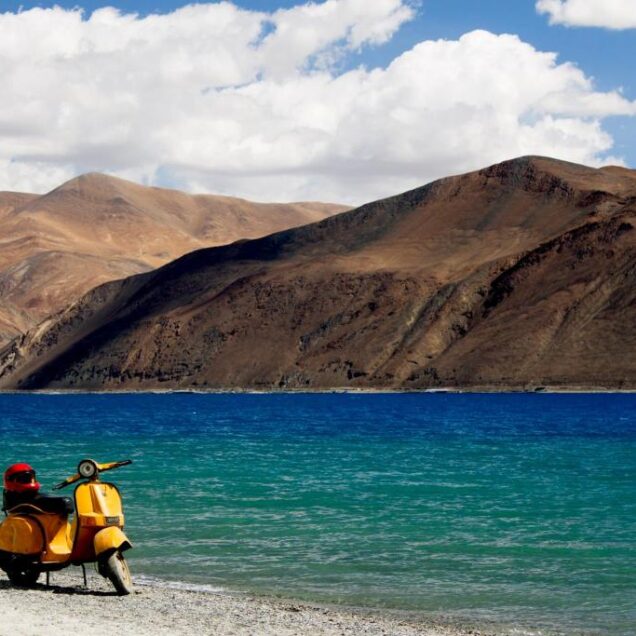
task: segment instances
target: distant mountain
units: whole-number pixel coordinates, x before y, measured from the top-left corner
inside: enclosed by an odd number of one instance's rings
[[[416,190],[302,227],[223,247],[195,251],[154,271],[103,285],[13,343],[0,354],[0,388],[75,388],[121,390],[172,388],[332,389],[340,387],[410,389],[442,387],[528,389],[546,386],[574,388],[636,388],[636,171],[615,167],[596,169],[540,157],[523,157],[465,175],[443,179]]]
[[[145,187],[120,179],[100,174],[87,174],[74,179],[43,196],[0,191],[0,344],[27,330],[101,283],[147,271],[200,247],[225,244],[241,238],[252,238],[290,227],[316,221],[349,208],[319,203],[261,204],[228,197],[202,195],[194,196],[173,190]]]

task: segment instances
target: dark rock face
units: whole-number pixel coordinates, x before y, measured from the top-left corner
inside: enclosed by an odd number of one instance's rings
[[[98,287],[0,352],[0,387],[5,389],[70,388],[124,390],[167,388],[223,389],[228,388],[298,389],[357,388],[420,389],[438,387],[509,389],[542,387],[585,388],[636,388],[636,171],[618,168],[595,169],[543,158],[525,157],[469,174],[441,180],[423,188],[309,225],[259,239],[191,253],[155,271]]]

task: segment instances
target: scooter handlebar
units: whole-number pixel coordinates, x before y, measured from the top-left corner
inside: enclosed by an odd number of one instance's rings
[[[65,480],[54,486],[53,485],[53,490],[58,490],[63,488],[79,480],[82,477],[78,474],[75,474]]]
[[[101,464],[96,463],[91,460],[86,460],[86,462],[91,463],[96,467],[98,472],[102,472],[114,469],[131,464],[132,464],[132,460],[126,460]],[[82,475],[77,473],[61,482],[53,487],[53,490],[59,490],[75,482],[84,477],[88,479],[88,475]],[[81,462],[80,467],[85,462]]]
[[[131,459],[126,460],[101,464],[98,464],[98,468],[101,473],[105,471],[114,469],[131,464],[133,463]]]

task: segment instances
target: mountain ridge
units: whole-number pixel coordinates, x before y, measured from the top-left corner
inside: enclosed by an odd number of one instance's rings
[[[621,168],[596,169],[539,157],[524,157],[442,180],[310,225],[248,241],[192,252],[152,272],[99,287],[0,354],[0,388],[156,389],[161,387],[211,389],[246,388],[288,389],[379,388],[383,389],[579,387],[636,387],[636,365],[622,352],[636,346],[631,327],[636,326],[630,282],[636,275],[636,172]]]
[[[315,221],[349,208],[345,206],[316,203],[262,204],[234,198],[209,195],[190,195],[175,190],[152,188],[100,173],[89,173],[77,177],[42,195],[0,192],[0,233],[3,237],[0,255],[0,343],[34,326],[40,321],[99,284],[152,269],[196,248],[227,243],[239,238],[260,236],[294,225]]]

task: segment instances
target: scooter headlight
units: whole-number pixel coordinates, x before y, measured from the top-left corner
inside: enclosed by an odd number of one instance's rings
[[[94,461],[89,459],[85,459],[80,462],[78,466],[78,472],[82,477],[87,478],[91,478],[95,476],[98,470],[97,465]]]

